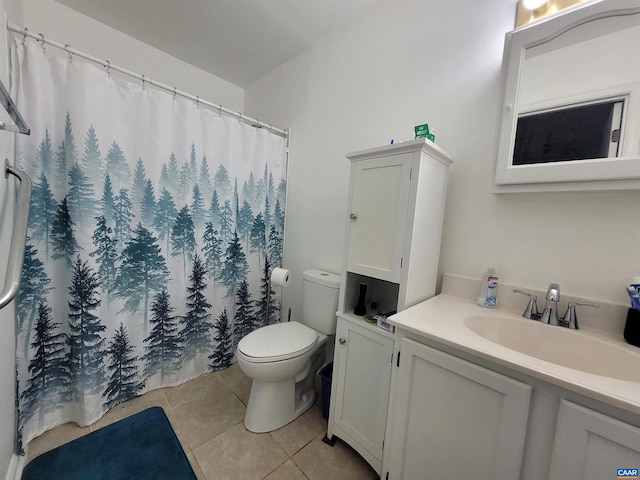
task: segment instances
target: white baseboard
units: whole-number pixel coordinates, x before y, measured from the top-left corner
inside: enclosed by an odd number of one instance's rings
[[[24,466],[25,460],[25,456],[22,456],[14,454],[13,455],[10,462],[9,468],[6,475],[5,480],[20,480]]]

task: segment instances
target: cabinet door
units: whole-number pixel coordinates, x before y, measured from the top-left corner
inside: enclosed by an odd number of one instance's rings
[[[560,405],[549,480],[598,480],[610,478],[624,478],[618,475],[618,469],[640,469],[640,429],[620,421],[565,400]]]
[[[472,478],[476,480],[514,480],[519,479],[528,414],[531,387],[515,380],[408,339],[403,339],[401,345],[401,358],[394,409],[391,459],[389,477],[394,479],[427,479]]]
[[[350,216],[351,220],[349,239],[347,270],[353,272],[388,281],[399,283],[409,195],[412,158],[412,153],[402,154],[354,162],[354,181]]]
[[[339,319],[337,334],[336,351],[337,366],[333,370],[338,373],[333,383],[336,389],[334,418],[336,435],[348,443],[359,452],[379,471],[382,454],[382,446],[385,432],[393,350],[393,340],[367,328]]]

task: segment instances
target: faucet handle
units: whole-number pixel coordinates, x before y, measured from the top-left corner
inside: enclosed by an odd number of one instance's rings
[[[599,308],[599,304],[587,302],[569,302],[567,310],[562,320],[563,325],[570,329],[579,329],[579,326],[576,314],[575,307],[578,306],[587,306],[595,308]]]
[[[515,289],[514,288],[513,292],[525,295],[529,297],[528,303],[522,315],[524,318],[537,320],[540,318],[540,314],[538,310],[537,303],[537,296],[521,290]]]

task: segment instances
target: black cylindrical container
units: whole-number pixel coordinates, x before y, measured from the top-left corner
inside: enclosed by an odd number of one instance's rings
[[[627,342],[635,346],[640,346],[640,311],[630,308],[628,311],[627,318],[624,331],[624,337]]]
[[[360,288],[358,302],[354,309],[354,315],[364,316],[366,314],[365,297],[366,297],[367,285],[364,283],[360,283]]]

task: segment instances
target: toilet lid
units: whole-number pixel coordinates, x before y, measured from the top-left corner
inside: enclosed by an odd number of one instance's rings
[[[295,357],[304,354],[314,347],[318,339],[318,335],[313,329],[294,321],[290,321],[261,327],[242,338],[238,345],[238,350],[247,357],[251,357],[251,361],[258,362],[271,362]]]

